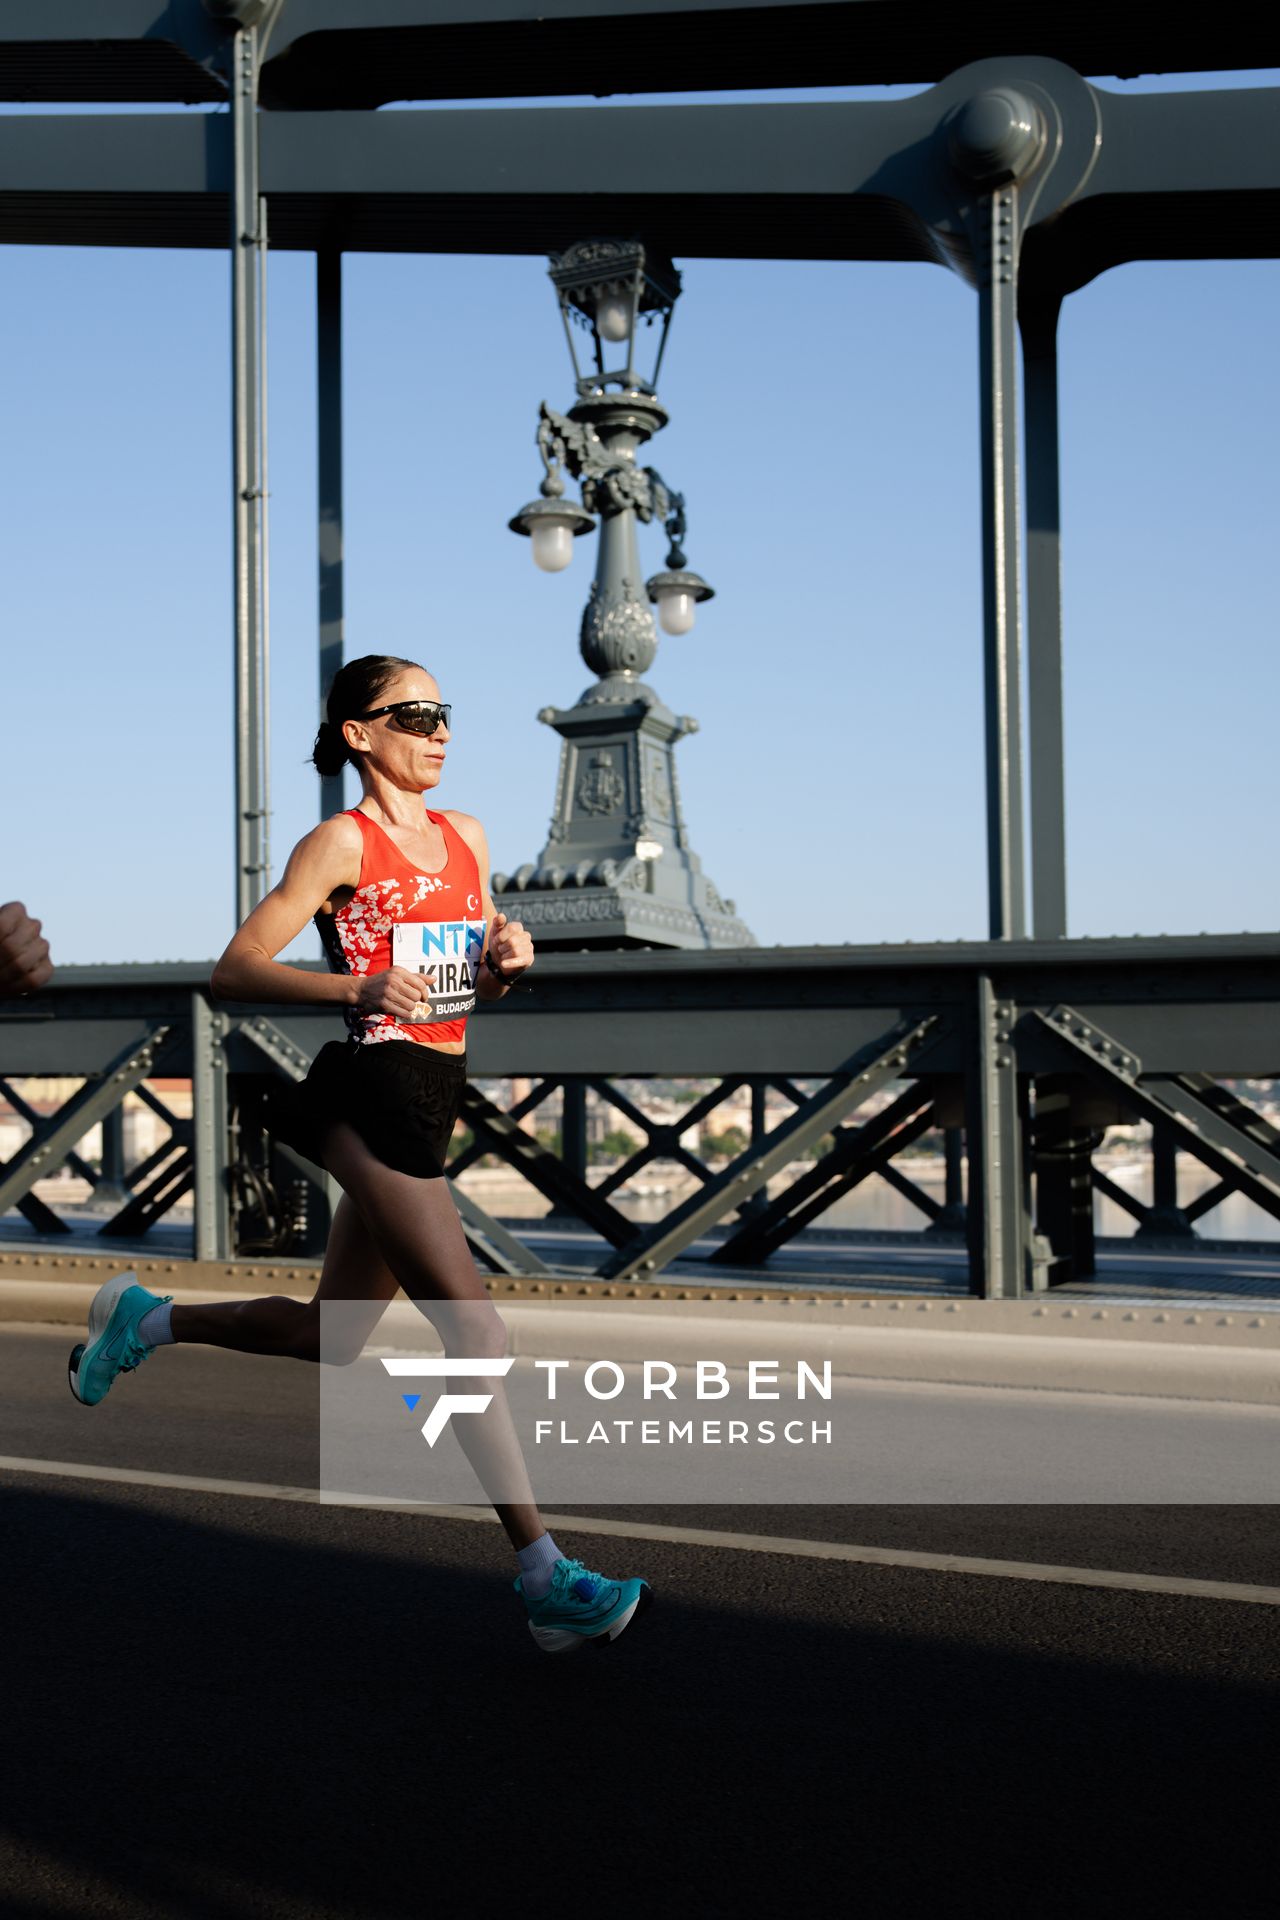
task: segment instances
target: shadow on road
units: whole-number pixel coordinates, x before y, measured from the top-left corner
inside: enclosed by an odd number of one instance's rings
[[[990,1883],[989,1913],[1011,1912],[1067,1874],[1074,1895],[1110,1911],[1141,1853],[1143,1907],[1205,1869],[1209,1806],[1230,1780],[1263,1786],[1274,1734],[1277,1671],[1271,1610],[680,1548],[562,1541],[616,1572],[646,1571],[659,1597],[642,1627],[606,1653],[547,1659],[529,1642],[497,1529],[410,1517],[114,1488],[84,1495],[17,1484],[0,1501],[6,1556],[4,1868],[5,1915],[397,1916],[468,1906],[712,1913],[841,1909],[874,1891],[908,1912],[916,1896]],[[1234,1800],[1237,1843],[1248,1809]]]

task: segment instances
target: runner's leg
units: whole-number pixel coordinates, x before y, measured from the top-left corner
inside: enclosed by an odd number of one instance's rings
[[[325,1134],[325,1162],[353,1201],[380,1255],[385,1269],[438,1330],[449,1356],[495,1358],[505,1354],[506,1332],[475,1265],[446,1181],[403,1174],[379,1161],[352,1128],[342,1122]],[[493,1396],[486,1413],[457,1422],[455,1433],[515,1548],[527,1548],[546,1531],[534,1499],[500,1375],[451,1381],[458,1391],[487,1391]]]
[[[311,1302],[303,1303],[281,1296],[211,1304],[173,1305],[170,1325],[176,1342],[210,1344],[240,1351],[315,1361],[320,1360],[321,1306],[325,1301],[368,1301],[370,1312],[360,1345],[370,1336],[399,1282],[386,1264],[351,1198],[344,1193],[336,1208],[328,1239],[320,1281]],[[360,1346],[331,1358],[357,1358]],[[361,1330],[355,1323],[350,1330],[354,1338]]]

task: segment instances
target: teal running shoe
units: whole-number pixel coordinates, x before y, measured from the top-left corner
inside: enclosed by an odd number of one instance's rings
[[[155,1350],[138,1339],[137,1324],[150,1308],[167,1303],[173,1296],[158,1296],[136,1282],[136,1275],[129,1271],[106,1282],[95,1295],[89,1311],[89,1342],[77,1344],[70,1354],[68,1377],[72,1394],[86,1406],[102,1402],[119,1372],[132,1371]]]
[[[644,1580],[636,1578],[618,1582],[588,1570],[579,1559],[562,1558],[554,1564],[549,1591],[536,1602],[525,1596],[522,1576],[514,1581],[515,1590],[525,1599],[530,1633],[541,1650],[550,1653],[571,1652],[584,1645],[606,1646],[619,1637],[635,1617],[651,1603],[652,1591]]]

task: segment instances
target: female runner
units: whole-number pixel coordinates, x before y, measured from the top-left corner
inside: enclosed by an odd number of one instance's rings
[[[368,656],[346,664],[335,678],[312,757],[322,775],[354,764],[363,789],[360,805],[323,822],[295,846],[280,882],[245,920],[214,969],[211,986],[220,998],[262,1003],[326,1003],[344,1009],[350,1037],[322,1048],[302,1085],[282,1092],[271,1108],[271,1131],[328,1170],[342,1186],[316,1294],[305,1306],[282,1296],[213,1305],[175,1304],[120,1274],[99,1290],[90,1310],[88,1341],[72,1350],[71,1391],[86,1406],[100,1403],[120,1371],[132,1371],[159,1345],[184,1341],[307,1360],[354,1361],[398,1285],[440,1327],[447,1355],[499,1357],[506,1332],[474,1264],[442,1171],[465,1080],[464,1023],[476,1000],[499,1000],[535,957],[529,933],[497,912],[488,893],[488,850],[481,823],[465,813],[425,809],[424,799],[442,778],[450,714],[431,675],[403,658]],[[477,1383],[494,1395],[487,1413],[453,1427],[483,1483],[521,1492],[494,1505],[520,1562],[516,1584],[536,1643],[550,1653],[615,1640],[651,1596],[644,1580],[610,1581],[560,1553],[538,1514],[499,1377]],[[314,918],[330,964],[329,977],[276,962],[274,957]],[[322,1307],[335,1301],[368,1303],[367,1315],[343,1308],[342,1352],[321,1348]],[[429,976],[399,963],[425,947],[450,956]]]

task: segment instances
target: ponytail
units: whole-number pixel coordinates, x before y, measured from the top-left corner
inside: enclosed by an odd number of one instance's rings
[[[349,748],[342,732],[343,722],[357,718],[378,704],[378,696],[401,672],[419,667],[417,662],[393,656],[364,656],[344,664],[335,677],[326,699],[326,716],[321,722],[311,755],[312,763],[323,777],[334,777],[348,764],[358,766],[360,756]]]
[[[318,772],[325,777],[332,777],[340,774],[349,757],[346,742],[339,729],[328,719],[322,721],[316,736],[311,758]]]

